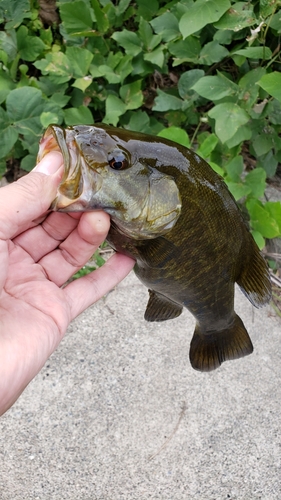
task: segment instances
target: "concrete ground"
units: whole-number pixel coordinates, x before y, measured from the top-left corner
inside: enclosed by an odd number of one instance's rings
[[[188,358],[189,344],[194,328],[194,319],[186,312],[178,319],[157,324],[144,322],[143,317],[148,295],[147,291],[132,273],[118,288],[78,318],[70,327],[62,344],[11,410],[0,419],[0,500],[38,499],[43,500],[133,500],[137,499],[182,500],[276,500],[281,498],[281,322],[270,308],[255,311],[241,293],[237,292],[237,311],[247,326],[255,347],[254,354],[241,360],[224,363],[219,370],[207,374],[194,371],[190,366]]]

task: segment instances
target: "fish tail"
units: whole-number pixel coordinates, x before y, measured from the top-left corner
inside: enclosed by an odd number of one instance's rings
[[[267,263],[263,257],[254,241],[252,241],[253,247],[251,253],[248,249],[248,254],[252,256],[249,262],[246,260],[247,264],[243,267],[238,279],[236,280],[241,290],[251,303],[258,308],[268,303],[271,299],[271,282],[269,270]]]
[[[231,360],[240,358],[250,354],[253,352],[253,346],[250,338],[242,321],[236,313],[233,322],[227,329],[207,334],[203,334],[200,330],[200,324],[197,324],[194,333],[190,346],[190,361],[193,368],[202,371],[210,371],[219,367],[221,363],[227,360]]]

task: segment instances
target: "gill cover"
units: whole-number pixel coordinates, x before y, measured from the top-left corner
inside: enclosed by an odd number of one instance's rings
[[[153,172],[149,175],[149,194],[147,202],[148,203],[147,212],[147,223],[153,227],[154,235],[157,230],[157,233],[161,233],[173,227],[180,214],[181,208],[181,200],[178,188],[175,181],[171,176],[163,174],[153,168]]]

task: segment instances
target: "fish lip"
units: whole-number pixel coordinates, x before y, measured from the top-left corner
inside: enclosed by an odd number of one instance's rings
[[[71,159],[69,151],[67,145],[66,133],[65,130],[58,126],[54,125],[50,125],[47,130],[46,132],[47,134],[50,129],[50,132],[55,140],[60,151],[63,157],[64,169],[64,174],[61,183],[65,180],[66,180],[70,172],[71,166]]]
[[[38,160],[41,161],[48,152],[55,150],[60,152],[66,156],[67,152],[65,136],[64,130],[60,127],[52,124],[47,127],[44,133],[39,145]],[[48,142],[51,143],[50,137],[56,141],[52,143],[54,144],[49,144],[50,147],[48,147]]]
[[[40,142],[39,147],[39,151],[37,157],[37,162],[41,161],[50,151],[57,151],[61,153],[63,157],[64,168],[64,172],[63,179],[67,178],[69,173],[71,160],[70,159],[70,155],[67,146],[66,135],[64,129],[54,124],[50,124],[47,128]]]
[[[64,212],[77,212],[101,209],[103,207],[94,207],[92,203],[93,194],[101,188],[102,180],[100,175],[89,167],[76,140],[76,133],[74,128],[68,127],[65,129],[56,125],[50,125],[47,129],[40,143],[38,158],[39,162],[49,151],[60,151],[63,157],[64,167],[64,171],[62,179],[58,187],[57,194],[50,207],[50,210]]]

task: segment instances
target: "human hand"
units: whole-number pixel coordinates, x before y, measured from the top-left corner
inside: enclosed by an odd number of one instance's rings
[[[45,213],[55,197],[57,188],[62,176],[62,156],[56,152],[47,154],[32,172],[15,183],[0,189],[0,414],[4,413],[18,398],[26,386],[39,371],[61,340],[71,320],[100,298],[124,278],[130,271],[134,264],[133,260],[121,254],[115,254],[100,268],[90,274],[72,282],[63,288],[60,287],[78,270],[84,265],[106,237],[110,224],[109,216],[101,211],[79,214],[51,213],[39,224],[38,219]]]

